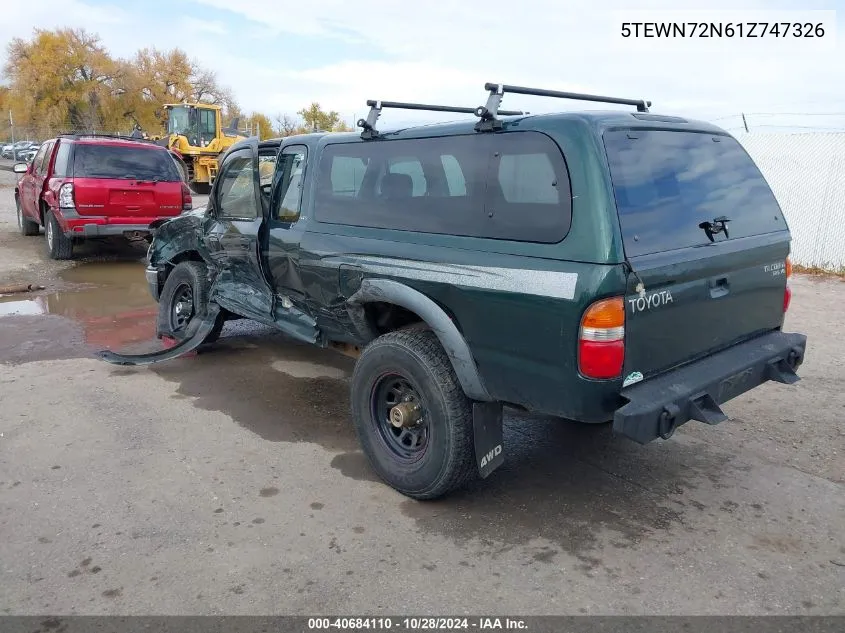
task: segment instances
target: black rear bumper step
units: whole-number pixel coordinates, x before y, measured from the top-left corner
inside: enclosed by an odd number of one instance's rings
[[[690,420],[696,420],[714,425],[727,419],[720,405],[768,381],[792,384],[799,380],[796,370],[803,363],[807,336],[796,333],[786,333],[777,331],[747,341],[691,364],[652,378],[623,390],[621,394],[628,402],[615,412],[612,430],[643,445],[658,438],[668,439],[678,427]]]

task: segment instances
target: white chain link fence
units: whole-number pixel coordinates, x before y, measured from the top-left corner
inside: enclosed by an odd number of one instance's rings
[[[845,133],[736,133],[736,137],[744,146],[758,166],[769,183],[782,208],[792,234],[792,263],[810,267],[816,267],[833,272],[845,272]]]

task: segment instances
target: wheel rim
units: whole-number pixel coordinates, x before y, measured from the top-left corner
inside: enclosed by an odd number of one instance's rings
[[[424,455],[428,447],[430,434],[427,409],[418,391],[407,378],[397,373],[385,373],[377,379],[372,389],[370,398],[371,418],[376,427],[379,438],[392,455],[401,462],[412,463],[419,461]]]
[[[185,329],[194,315],[194,305],[193,290],[191,286],[185,283],[178,286],[173,295],[170,311],[171,330],[174,332],[179,332]]]
[[[46,224],[46,238],[48,247],[52,250],[53,246],[54,237],[53,230],[53,224],[51,220],[48,220]]]

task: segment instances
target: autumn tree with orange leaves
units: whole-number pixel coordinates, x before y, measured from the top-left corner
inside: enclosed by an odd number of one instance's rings
[[[240,116],[240,127],[264,139],[321,129],[327,131],[344,131],[350,129],[334,111],[323,111],[317,102],[299,111],[300,121],[280,114],[274,122],[261,112],[242,114],[234,96],[229,88],[220,84],[214,71],[204,67],[181,49],[163,50],[142,48],[131,59],[115,59],[108,52],[97,35],[82,29],[65,28],[53,31],[36,29],[31,40],[15,38],[8,45],[2,71],[5,85],[0,84],[0,138],[9,138],[9,110],[16,126],[41,139],[60,132],[115,132],[128,133],[136,126],[151,135],[164,133],[166,118],[164,103],[198,102],[222,105],[225,124],[234,116]]]

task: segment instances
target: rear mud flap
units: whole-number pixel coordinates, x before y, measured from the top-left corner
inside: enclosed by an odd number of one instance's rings
[[[473,417],[474,445],[479,475],[483,479],[487,477],[495,470],[504,463],[503,440],[503,409],[501,403],[493,402],[473,402]]]
[[[192,351],[200,346],[213,329],[221,308],[215,303],[209,303],[206,313],[202,319],[194,319],[189,323],[185,339],[171,348],[150,353],[133,355],[116,353],[109,350],[103,350],[95,354],[98,358],[112,364],[124,366],[134,366],[147,365],[172,360]]]

